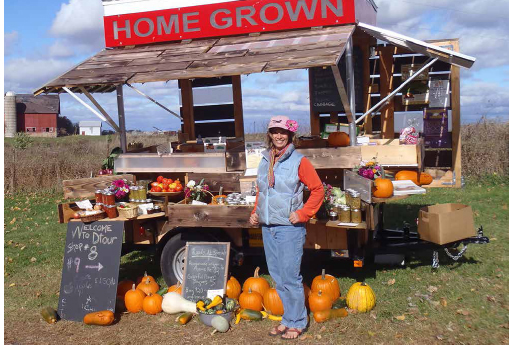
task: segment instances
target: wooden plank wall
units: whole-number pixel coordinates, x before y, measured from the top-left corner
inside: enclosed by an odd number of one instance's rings
[[[112,181],[120,179],[125,179],[130,182],[135,182],[136,180],[134,175],[130,174],[123,175],[99,176],[98,177],[81,179],[65,180],[62,182],[63,186],[64,197],[65,199],[74,198],[95,198],[95,191],[99,189],[103,189],[109,186]]]

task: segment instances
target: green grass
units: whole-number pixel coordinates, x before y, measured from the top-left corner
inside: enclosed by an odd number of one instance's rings
[[[439,269],[431,269],[431,252],[408,253],[405,267],[378,266],[368,269],[366,281],[376,293],[377,305],[371,314],[361,314],[350,316],[336,323],[328,323],[325,331],[317,331],[321,326],[314,326],[309,333],[322,335],[326,343],[414,343],[426,341],[430,343],[441,341],[453,344],[465,343],[500,344],[507,338],[509,323],[509,230],[509,189],[508,184],[492,182],[470,183],[463,189],[430,189],[426,195],[410,197],[386,206],[386,225],[390,228],[401,226],[404,220],[414,225],[418,209],[424,205],[453,202],[468,204],[473,208],[476,227],[483,225],[485,234],[491,239],[488,245],[470,245],[463,258],[456,263],[449,259],[441,252]],[[54,195],[5,196],[5,255],[4,288],[5,313],[11,313],[16,318],[20,309],[32,315],[38,314],[41,307],[46,305],[57,306],[66,230],[66,225],[57,223],[57,204],[60,199]],[[157,279],[159,283],[163,283],[158,267],[151,252],[133,252],[121,259],[120,279],[126,278],[135,279],[146,270]],[[328,272],[337,276],[344,296],[357,277],[349,262],[344,260],[328,260],[326,267]],[[306,283],[321,270],[322,266],[318,264],[303,268]],[[142,339],[141,335],[133,334],[131,340],[138,341]]]

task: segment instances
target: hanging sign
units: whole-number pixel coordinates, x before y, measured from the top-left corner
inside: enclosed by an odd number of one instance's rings
[[[256,32],[265,32],[309,27],[348,24],[355,23],[355,0],[245,0],[243,1],[234,1],[195,6],[154,10],[145,12],[127,13],[104,16],[105,39],[107,47],[111,47],[142,44],[188,39],[234,35]]]

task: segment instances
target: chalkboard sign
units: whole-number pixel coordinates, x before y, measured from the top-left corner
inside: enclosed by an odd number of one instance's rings
[[[123,237],[124,222],[113,222],[99,221],[90,223],[76,222],[69,222],[68,224],[59,299],[58,314],[63,319],[75,321],[82,321],[85,315],[93,311],[109,310],[114,312],[120,260]]]
[[[313,111],[322,113],[335,112],[344,112],[344,108],[340,98],[336,82],[331,68],[315,67],[309,69],[310,85],[310,99]],[[356,104],[356,111],[359,112],[363,111],[363,61],[362,50],[358,47],[354,46],[353,53],[355,90]],[[346,70],[346,64],[345,53],[340,60],[338,65],[343,82],[347,89]]]
[[[217,295],[221,296],[225,294],[226,290],[228,267],[229,263],[230,246],[230,242],[187,242],[186,246],[183,289],[183,295],[186,299],[194,302],[208,297],[212,298]]]

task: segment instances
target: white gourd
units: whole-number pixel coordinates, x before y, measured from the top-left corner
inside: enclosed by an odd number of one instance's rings
[[[211,321],[211,325],[218,331],[222,333],[227,332],[230,326],[228,321],[224,318],[220,316],[215,316]]]
[[[187,312],[196,313],[196,304],[193,302],[187,300],[179,294],[175,292],[170,292],[163,295],[162,308],[164,312],[170,314],[174,314],[183,312]]]

